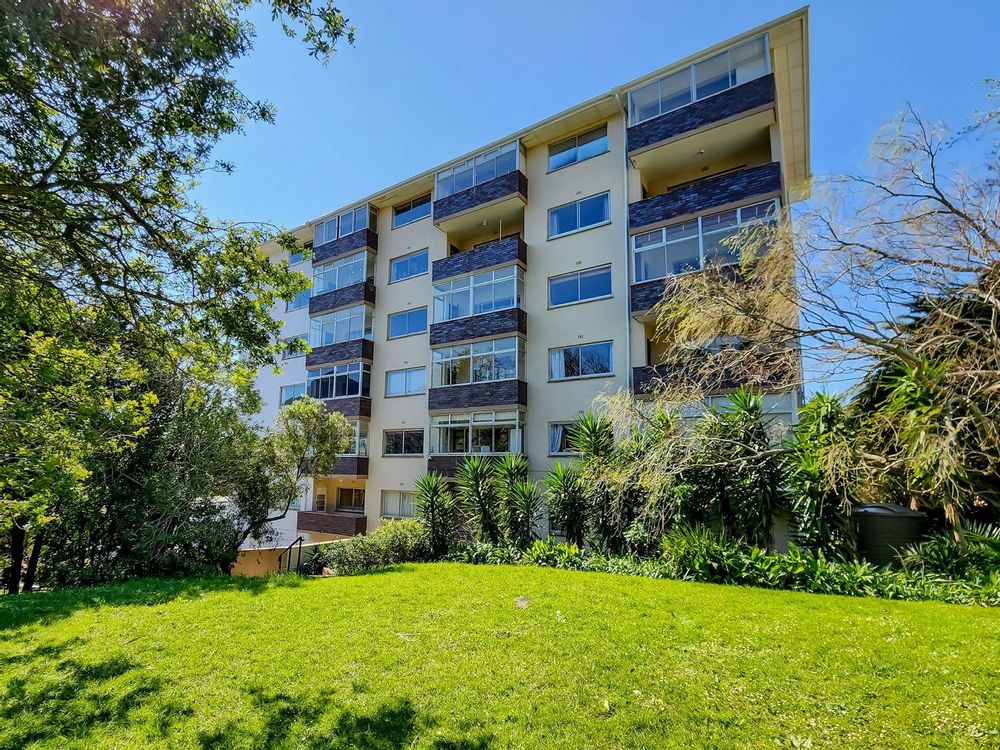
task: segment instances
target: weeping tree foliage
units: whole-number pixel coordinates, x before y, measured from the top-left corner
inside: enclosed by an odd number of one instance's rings
[[[823,497],[897,502],[919,508],[941,509],[958,531],[963,515],[1000,502],[1000,323],[1000,225],[997,199],[1000,183],[1000,82],[990,81],[990,109],[956,134],[908,110],[887,126],[873,145],[871,159],[862,173],[829,178],[816,184],[812,200],[797,213],[793,227],[786,220],[754,226],[727,241],[741,257],[737,269],[711,268],[676,279],[658,311],[657,336],[677,348],[697,349],[703,341],[729,341],[719,356],[699,357],[693,396],[713,377],[758,382],[777,361],[785,361],[780,386],[791,387],[805,375],[844,390],[843,421],[852,428],[825,432],[818,450],[798,450],[818,502],[828,507]]]
[[[252,377],[259,366],[276,361],[280,328],[270,314],[271,305],[307,287],[308,279],[267,260],[258,248],[269,236],[290,250],[296,241],[265,224],[245,225],[209,217],[190,193],[202,173],[233,168],[212,158],[213,147],[223,137],[240,133],[248,123],[273,121],[273,107],[245,96],[232,79],[232,64],[252,50],[253,28],[245,14],[258,4],[249,0],[109,0],[25,0],[0,4],[0,331],[0,471],[0,530],[7,555],[7,590],[18,591],[26,548],[33,559],[40,553],[41,531],[63,500],[84,491],[89,457],[112,450],[128,450],[141,435],[157,396],[155,372],[170,371],[202,393],[223,382],[240,388],[252,412]],[[321,0],[270,0],[273,17],[291,34],[300,34],[313,55],[326,59],[343,37],[353,42],[353,31],[337,8]]]

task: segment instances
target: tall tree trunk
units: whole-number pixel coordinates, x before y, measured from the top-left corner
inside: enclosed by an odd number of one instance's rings
[[[7,575],[7,594],[19,594],[24,554],[26,533],[21,523],[21,519],[14,519],[10,531],[10,549],[11,563]]]
[[[25,571],[22,587],[22,592],[29,592],[32,590],[34,583],[41,551],[45,535],[45,531],[43,527],[34,536],[31,552],[29,556],[27,567]]]

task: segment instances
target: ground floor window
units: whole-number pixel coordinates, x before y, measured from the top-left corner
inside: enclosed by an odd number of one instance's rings
[[[525,417],[524,413],[519,411],[505,411],[503,412],[477,412],[434,416],[431,420],[431,453],[441,453],[450,454],[523,452],[522,433]]]
[[[550,423],[549,428],[549,455],[572,455],[574,452],[571,447],[570,438],[574,423]]]
[[[342,511],[359,512],[364,512],[365,489],[361,488],[338,488],[337,501],[337,508]]]
[[[415,513],[414,493],[405,491],[383,490],[381,494],[381,515],[385,517],[400,518],[407,518],[414,517]]]

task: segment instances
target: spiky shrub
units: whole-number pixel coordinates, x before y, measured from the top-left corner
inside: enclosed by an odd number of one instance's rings
[[[459,465],[456,475],[459,505],[466,515],[476,539],[481,542],[496,543],[501,539],[499,516],[499,506],[494,475],[493,462],[479,455],[470,455]]]
[[[513,491],[516,484],[527,480],[527,461],[523,454],[517,453],[507,453],[496,459],[493,465],[494,486],[498,502],[498,510],[497,519],[501,536],[508,541],[512,541],[514,534],[512,528],[515,523],[516,512],[512,507],[515,501]]]
[[[447,554],[457,541],[458,523],[456,501],[450,487],[443,476],[435,472],[431,472],[420,477],[415,484],[416,497],[415,502],[417,514],[429,534],[432,553],[439,557]]]
[[[542,511],[542,501],[541,494],[536,484],[528,480],[517,480],[509,487],[506,508],[506,530],[509,541],[518,547],[523,548],[530,544],[536,537],[535,528],[541,517]]]
[[[582,546],[586,537],[588,525],[588,503],[578,468],[572,464],[568,465],[557,461],[544,479],[545,498],[549,512],[550,523],[561,529],[568,543]]]

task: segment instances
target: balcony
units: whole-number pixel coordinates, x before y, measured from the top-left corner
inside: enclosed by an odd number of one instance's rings
[[[434,282],[512,263],[518,263],[522,268],[526,267],[527,246],[519,235],[513,235],[508,237],[489,242],[467,251],[461,252],[433,262],[432,277]]]
[[[338,412],[347,418],[371,418],[371,398],[364,396],[347,396],[323,400],[327,412]],[[365,465],[365,470],[367,473],[367,458],[360,458],[359,460],[363,460]]]
[[[375,304],[375,285],[369,281],[365,281],[342,288],[326,292],[310,298],[309,305],[310,316],[327,312],[353,304],[362,303]]]
[[[446,477],[455,477],[457,473],[457,469],[468,456],[474,454],[464,454],[460,455],[452,454],[433,454],[428,457],[427,464],[427,471],[440,473]],[[495,454],[475,454],[483,457],[490,461],[494,461],[499,459],[501,455]]]
[[[461,341],[502,336],[518,333],[526,335],[526,312],[519,308],[511,308],[464,317],[432,324],[429,336],[431,346]]]
[[[750,386],[764,390],[785,391],[793,388],[797,379],[798,367],[794,352],[787,351],[741,360],[738,367],[719,366],[709,371],[703,371],[699,365],[707,360],[694,359],[686,366],[682,363],[665,365],[632,367],[632,391],[638,396],[648,396],[663,388],[665,384],[681,385],[695,387],[707,394],[725,393],[744,386]]]
[[[367,519],[363,513],[340,512],[299,511],[297,515],[297,528],[301,531],[308,531],[346,536],[363,535],[366,531]]]
[[[470,238],[480,232],[484,221],[500,221],[512,225],[522,221],[524,207],[527,201],[527,178],[521,171],[515,170],[434,201],[433,208],[433,222],[455,242]]]
[[[372,339],[361,338],[317,347],[306,356],[306,367],[310,368],[352,360],[372,360],[374,347]]]
[[[698,100],[677,109],[629,127],[627,131],[628,152],[631,158],[641,160],[640,155],[654,148],[666,146],[672,142],[709,128],[720,127],[740,119],[749,117],[773,109],[775,105],[775,86],[773,74],[767,74],[704,99]],[[759,124],[749,129],[759,129]],[[743,129],[748,129],[745,123]]]
[[[367,477],[369,469],[369,460],[368,456],[346,455],[338,458],[333,468],[329,473],[330,476]]]
[[[761,165],[734,170],[677,186],[664,193],[629,205],[629,217],[630,231],[634,233],[649,230],[680,218],[693,215],[717,208],[757,198],[762,199],[779,196],[782,188],[781,163],[773,162]]]
[[[452,411],[470,408],[523,406],[527,406],[527,383],[520,380],[505,380],[430,388],[428,394],[428,407],[430,411]]]
[[[336,258],[366,249],[376,253],[378,245],[378,234],[369,228],[365,228],[319,245],[314,245],[312,263],[317,264],[332,260]]]

